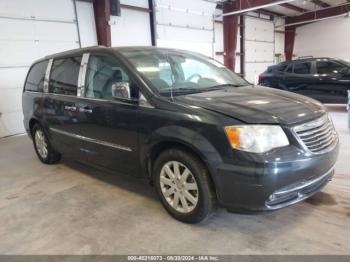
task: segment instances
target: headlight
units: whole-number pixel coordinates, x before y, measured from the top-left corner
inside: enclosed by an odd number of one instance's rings
[[[268,151],[274,148],[283,147],[289,145],[289,141],[284,131],[280,126],[266,125],[243,125],[239,126],[231,126],[225,127],[225,131],[227,136],[230,143],[233,148],[245,151],[257,153],[263,153]]]

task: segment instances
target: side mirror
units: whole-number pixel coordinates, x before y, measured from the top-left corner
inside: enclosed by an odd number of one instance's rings
[[[112,97],[116,99],[131,100],[131,98],[130,87],[129,82],[117,82],[113,84],[111,88],[112,88]]]

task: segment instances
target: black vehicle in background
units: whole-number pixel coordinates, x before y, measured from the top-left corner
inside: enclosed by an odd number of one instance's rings
[[[34,63],[29,71],[23,91],[23,103],[24,125],[33,142],[38,157],[45,164],[56,164],[62,157],[79,160],[93,166],[128,175],[146,178],[152,181],[161,202],[167,211],[178,220],[190,223],[198,222],[209,216],[217,204],[230,210],[249,210],[258,211],[279,209],[301,201],[321,190],[333,175],[334,167],[338,154],[338,137],[326,110],[322,104],[310,98],[274,89],[253,86],[211,58],[185,51],[147,47],[113,48],[95,47],[70,51],[46,57]]]
[[[281,63],[277,65],[271,66],[263,73],[259,77],[259,85],[288,91],[304,95],[315,99],[321,102],[326,103],[343,104],[347,102],[347,92],[350,88],[350,63],[340,59],[322,58],[304,58],[296,60]]]

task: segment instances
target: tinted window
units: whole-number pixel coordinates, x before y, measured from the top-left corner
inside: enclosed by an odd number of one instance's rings
[[[50,77],[50,92],[58,94],[71,95],[75,96],[77,93],[77,84],[79,71],[80,67],[81,57],[70,57],[72,58],[58,59],[53,61]]]
[[[286,69],[288,65],[287,64],[283,64],[281,65],[277,65],[275,69],[275,71],[282,72],[284,72]]]
[[[333,62],[327,61],[320,61],[318,62],[317,63],[317,72],[320,74],[339,73],[343,67],[342,65]]]
[[[25,86],[25,90],[30,91],[44,92],[43,91],[44,81],[48,60],[42,62],[40,62],[32,66],[28,75],[27,80]]]
[[[105,56],[90,56],[87,72],[85,87],[85,93],[86,97],[94,98],[107,99],[112,99],[112,85],[118,82],[129,82],[129,78],[128,76],[115,59]]]
[[[288,73],[292,73],[293,71],[293,64],[291,64],[287,67],[289,68],[285,71]]]
[[[308,74],[310,73],[311,65],[310,63],[296,63],[294,66],[294,73],[297,74]]]

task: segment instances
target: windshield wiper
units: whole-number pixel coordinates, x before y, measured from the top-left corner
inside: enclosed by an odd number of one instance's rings
[[[182,88],[178,88],[168,89],[160,91],[160,93],[168,93],[175,92],[173,93],[186,92],[197,92],[201,90],[197,88],[186,88],[180,87]]]
[[[206,88],[205,87],[206,91],[208,89],[219,89],[227,87],[239,87],[244,86],[246,85],[231,84],[223,84],[214,86]]]

